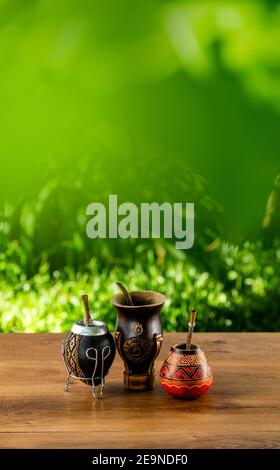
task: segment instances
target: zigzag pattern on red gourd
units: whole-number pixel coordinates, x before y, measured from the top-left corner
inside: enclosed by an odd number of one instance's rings
[[[160,376],[175,380],[181,380],[190,381],[203,379],[209,377],[211,373],[208,365],[204,365],[199,367],[177,367],[165,365],[161,368]]]
[[[165,363],[170,365],[174,364],[180,366],[199,366],[202,364],[206,364],[207,360],[203,352],[201,351],[198,355],[196,354],[191,355],[187,356],[177,354],[173,352],[170,352],[168,356],[165,360]]]

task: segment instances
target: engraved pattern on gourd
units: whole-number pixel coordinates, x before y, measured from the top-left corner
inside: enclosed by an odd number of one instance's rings
[[[71,333],[70,333],[67,338],[66,337],[64,351],[65,355],[65,359],[66,363],[72,372],[78,377],[85,377],[84,373],[79,366],[79,350],[80,346],[81,336]]]
[[[180,355],[173,352],[170,352],[167,358],[166,357],[165,363],[170,364],[175,364],[185,366],[197,366],[202,364],[203,363],[207,363],[207,360],[204,354],[202,353],[199,355],[193,354],[195,355],[190,355],[184,356],[186,355]]]
[[[177,381],[200,381],[212,376],[212,373],[208,363],[206,357],[202,351],[198,354],[188,355],[183,355],[177,354],[171,351],[165,361],[161,369],[160,374],[161,377],[164,378]]]

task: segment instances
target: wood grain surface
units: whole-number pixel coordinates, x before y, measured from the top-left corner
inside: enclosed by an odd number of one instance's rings
[[[172,345],[181,341],[184,334],[165,334],[162,350],[156,364],[157,379],[155,389],[150,392],[127,392],[123,390],[122,377],[123,365],[117,355],[106,381],[104,400],[98,402],[91,397],[91,388],[76,380],[68,393],[63,391],[65,372],[60,353],[62,334],[0,334],[0,448],[241,448],[280,448],[280,333],[210,333],[194,335],[193,341],[200,345],[207,355],[214,374],[214,385],[209,393],[194,401],[182,401],[167,395],[160,387],[158,373],[161,363]]]

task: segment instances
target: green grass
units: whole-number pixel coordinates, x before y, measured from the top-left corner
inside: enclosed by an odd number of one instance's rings
[[[1,331],[8,332],[60,332],[67,331],[73,322],[82,317],[81,294],[88,292],[94,318],[104,320],[113,331],[117,315],[111,304],[111,298],[116,291],[115,281],[120,280],[131,289],[147,289],[160,291],[169,298],[161,315],[165,331],[181,331],[186,329],[186,312],[195,306],[199,313],[197,327],[198,331],[262,331],[279,330],[280,324],[279,316],[280,294],[280,249],[279,244],[265,251],[260,243],[254,244],[247,242],[240,248],[223,243],[215,250],[215,254],[209,253],[209,264],[213,262],[211,272],[189,258],[182,260],[176,260],[162,251],[160,256],[150,249],[143,256],[141,262],[128,261],[127,265],[105,266],[94,258],[83,268],[77,271],[69,267],[52,273],[47,261],[41,263],[37,274],[28,279],[18,264],[7,259],[7,255],[2,254],[0,260],[0,319]],[[15,241],[11,251],[19,249]]]

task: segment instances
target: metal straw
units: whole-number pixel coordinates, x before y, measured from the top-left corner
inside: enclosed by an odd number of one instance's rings
[[[186,345],[186,350],[190,350],[191,348],[191,344],[193,331],[195,326],[195,322],[197,314],[198,313],[194,310],[192,310],[190,315],[190,319],[188,323],[188,331]]]
[[[86,327],[90,326],[92,324],[92,320],[89,309],[88,296],[89,295],[82,295],[83,304],[84,308],[84,323]]]
[[[131,296],[129,292],[124,285],[120,282],[116,282],[116,283],[123,293],[127,304],[131,306],[133,306],[133,302]]]

